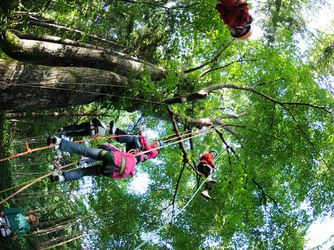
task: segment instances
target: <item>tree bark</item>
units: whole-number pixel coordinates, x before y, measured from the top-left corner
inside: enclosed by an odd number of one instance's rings
[[[110,114],[98,113],[69,113],[65,111],[63,112],[47,112],[42,114],[33,112],[31,113],[24,112],[18,113],[6,113],[6,119],[20,119],[28,117],[35,118],[54,117],[58,118],[63,117],[111,117],[111,115]]]
[[[47,67],[15,62],[8,62],[0,59],[0,78],[2,82],[2,90],[0,87],[0,110],[14,110],[14,112],[40,110],[61,107],[65,107],[74,105],[87,104],[96,101],[100,101],[107,96],[107,90],[114,92],[115,102],[118,99],[117,94],[123,93],[128,84],[127,79],[112,72],[90,68],[68,67]]]
[[[47,249],[66,244],[66,243],[71,241],[82,237],[86,235],[81,232],[82,231],[76,231],[75,234],[68,234],[60,236],[56,238],[53,237],[49,240],[41,242],[38,245],[38,249]],[[53,244],[55,245],[52,245]]]
[[[164,70],[156,67],[152,64],[144,62],[138,59],[116,51],[108,52],[104,50],[83,47],[52,42],[48,42],[36,40],[21,39],[12,33],[7,32],[4,40],[0,40],[2,50],[9,56],[14,59],[24,62],[35,64],[50,66],[55,66],[86,67],[111,71],[127,77],[131,75],[141,78],[143,72],[148,73],[152,80],[157,80],[163,78],[165,74]]]

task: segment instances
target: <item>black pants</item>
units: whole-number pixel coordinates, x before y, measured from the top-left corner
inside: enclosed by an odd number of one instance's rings
[[[64,135],[67,136],[71,137],[84,136],[93,136],[95,133],[94,126],[89,122],[85,122],[78,125],[76,125],[76,124],[63,127],[64,129]]]
[[[116,141],[123,143],[126,143],[126,152],[130,151],[132,149],[136,149],[140,150],[141,149],[141,145],[140,144],[137,137],[129,135],[130,136],[124,136],[116,137]],[[118,135],[128,135],[126,132],[118,128],[117,127],[115,134]],[[140,162],[141,158],[141,155],[138,155],[136,158],[137,162]]]
[[[207,177],[211,174],[211,169],[206,165],[208,164],[201,162],[203,163],[198,164],[197,168],[199,172],[203,174],[206,178]],[[206,184],[205,189],[212,190],[212,187],[213,183],[211,182],[206,182]]]

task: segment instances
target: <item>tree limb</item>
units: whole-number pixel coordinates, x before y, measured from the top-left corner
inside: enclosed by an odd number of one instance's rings
[[[211,60],[199,66],[192,69],[186,70],[185,73],[189,73],[202,68],[211,63],[214,63],[215,66],[215,64],[220,56],[221,56],[222,52],[224,52],[230,45],[235,39],[233,39],[226,45],[225,45],[223,49]]]
[[[52,28],[61,29],[76,33],[77,34],[83,36],[87,36],[101,42],[106,43],[115,47],[122,48],[127,48],[126,46],[119,44],[104,38],[99,37],[95,35],[89,34],[85,32],[78,29],[71,28],[60,24],[57,24],[56,22],[49,20],[47,21],[49,22],[42,21],[37,18],[30,15],[29,17],[30,19],[28,22],[29,25],[32,25],[47,28]]]
[[[172,122],[174,129],[175,132],[177,136],[175,139],[182,139],[177,123],[175,119],[175,116],[173,110],[168,106],[167,108],[169,113],[171,117]],[[188,163],[190,162],[188,156],[186,149],[182,140],[181,142],[180,140],[179,145],[180,149],[182,150],[184,159],[184,163]]]

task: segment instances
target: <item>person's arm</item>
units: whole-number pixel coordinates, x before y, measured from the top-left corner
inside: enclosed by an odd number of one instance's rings
[[[139,142],[142,147],[146,150],[148,150],[152,149],[147,140],[145,136],[140,135],[139,138]]]
[[[215,165],[213,161],[212,162],[212,157],[209,157],[207,160],[208,164],[214,168],[215,168]]]
[[[14,232],[15,234],[16,235],[12,237],[15,237],[16,236],[18,238],[22,237],[24,234],[30,230],[30,228],[29,223],[28,225],[22,226],[21,225],[17,232]]]
[[[23,212],[23,210],[19,208],[9,208],[7,209],[6,209],[2,212],[5,214],[16,214],[22,212]]]

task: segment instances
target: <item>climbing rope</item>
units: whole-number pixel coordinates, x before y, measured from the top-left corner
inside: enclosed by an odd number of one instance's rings
[[[134,155],[136,156],[147,153],[147,152],[151,152],[151,151],[159,149],[172,145],[185,141],[198,136],[211,132],[212,132],[216,129],[210,128],[212,129],[205,130],[207,131],[199,130],[191,133],[197,133],[199,134],[195,135],[182,139],[176,141],[168,144],[164,146],[160,146],[155,148],[149,149],[151,150],[142,151]],[[202,131],[200,134],[199,131]],[[179,138],[179,136],[175,137],[178,138]],[[185,136],[187,135],[182,135]]]
[[[249,83],[251,83],[251,81],[249,71],[244,63],[244,60],[241,58],[243,58],[241,53],[241,49],[240,48],[238,39],[236,39],[236,43],[238,48],[239,53],[239,57],[242,64],[245,69],[246,73]],[[250,61],[249,56],[247,52],[247,51],[246,49],[246,54],[248,58],[249,63]]]
[[[18,157],[25,155],[30,154],[34,152],[39,151],[46,149],[55,147],[57,145],[48,146],[32,149],[30,149],[28,142],[25,142],[27,151],[11,156],[1,159],[0,158],[0,162],[4,161]],[[139,137],[139,135],[116,135],[101,137],[99,137],[99,134],[96,134],[94,138],[80,140],[74,141],[78,143],[81,142],[96,140],[105,139],[124,137],[129,136]],[[186,134],[182,136],[186,136],[191,134],[196,133],[201,130],[197,130],[199,131],[194,131]],[[167,142],[174,139],[173,137],[172,139],[168,139],[162,142]],[[176,136],[175,138],[177,138]]]
[[[60,166],[55,170],[49,173],[42,176],[43,177],[36,178],[36,179],[32,181],[28,184],[17,191],[3,200],[1,202],[0,200],[0,204],[1,204],[12,198],[14,196],[26,189],[32,185],[40,180],[44,179],[44,178],[49,176],[56,172],[57,171],[67,167],[75,164],[77,162],[73,162],[73,163],[68,164],[64,166]]]
[[[176,218],[179,214],[185,210],[194,198],[198,192],[202,187],[208,178],[206,178],[199,187],[193,195],[189,200],[185,206],[173,216],[168,220],[161,226],[155,231],[151,233],[149,233],[150,235],[148,239],[147,239],[134,249],[137,250],[141,248],[139,247],[141,247],[145,244],[157,234],[155,233],[157,233],[163,229],[165,225],[169,224],[170,222]]]
[[[33,180],[16,186],[5,190],[0,192],[4,192],[12,189],[25,184],[28,183],[28,184],[16,192],[0,202],[0,204],[8,200],[17,194],[21,192],[30,186],[42,179],[51,175],[57,171],[77,163],[77,161],[72,163],[71,163],[64,166],[57,165],[57,169],[41,177],[37,178]],[[193,133],[198,133],[197,135],[193,135],[193,136],[170,143],[164,146],[161,146],[157,148],[153,148],[149,150],[140,152],[139,153],[134,156],[136,156],[155,150],[175,144],[189,139],[195,137],[208,133],[213,131],[215,129],[208,129],[210,130],[199,132],[200,130],[192,132]],[[113,136],[112,136],[97,138],[97,134],[96,138],[77,141],[78,142],[80,142],[90,140],[106,138],[115,137]],[[28,150],[25,153],[29,152],[33,150],[29,149],[28,145],[26,145]],[[55,146],[46,146],[48,147],[43,147],[43,149],[46,148],[50,148]],[[174,138],[179,138],[179,136],[178,136]],[[89,164],[94,164],[95,162],[91,163]],[[122,135],[125,136],[130,136],[128,135]],[[33,149],[36,151],[37,151],[37,149]],[[187,135],[182,135],[185,136]],[[85,160],[87,159],[82,159]]]
[[[186,208],[191,202],[198,192],[202,187],[206,181],[209,177],[207,177],[201,184],[193,195],[184,207],[168,220],[160,227],[155,231],[151,233],[149,233],[150,235],[148,239],[147,239],[134,249],[136,250],[139,249],[151,239],[160,231],[162,230],[164,226],[168,224],[179,215],[182,211],[186,209]],[[216,162],[222,155],[223,154],[223,150],[220,150],[219,154],[213,159]],[[213,176],[216,172],[216,171],[210,175]],[[214,130],[213,128],[212,130]]]
[[[126,96],[119,95],[115,95],[108,93],[104,93],[92,91],[78,90],[74,89],[62,88],[57,87],[37,86],[37,85],[35,86],[28,83],[23,83],[25,84],[16,84],[18,85],[26,87],[39,88],[39,89],[43,88],[44,89],[61,90],[69,92],[70,91],[77,93],[81,93],[94,94],[101,96],[101,95],[104,96],[112,97],[112,96],[116,97],[120,97],[126,99],[127,99],[144,102],[149,103],[151,103],[163,105],[169,105],[166,103],[144,99],[137,98]],[[56,83],[59,84],[63,84],[61,83]]]
[[[47,146],[38,148],[32,149],[29,148],[28,142],[25,142],[27,151],[11,156],[1,159],[0,158],[0,162],[15,158],[21,156],[38,151],[40,151],[46,149],[55,147],[56,145]],[[86,139],[75,141],[76,142],[81,142],[94,140],[101,139],[114,138],[124,136],[129,136],[131,135],[122,135],[112,136],[102,137],[98,137],[98,134],[96,134],[94,138]],[[136,136],[137,135],[133,135],[131,136]]]

